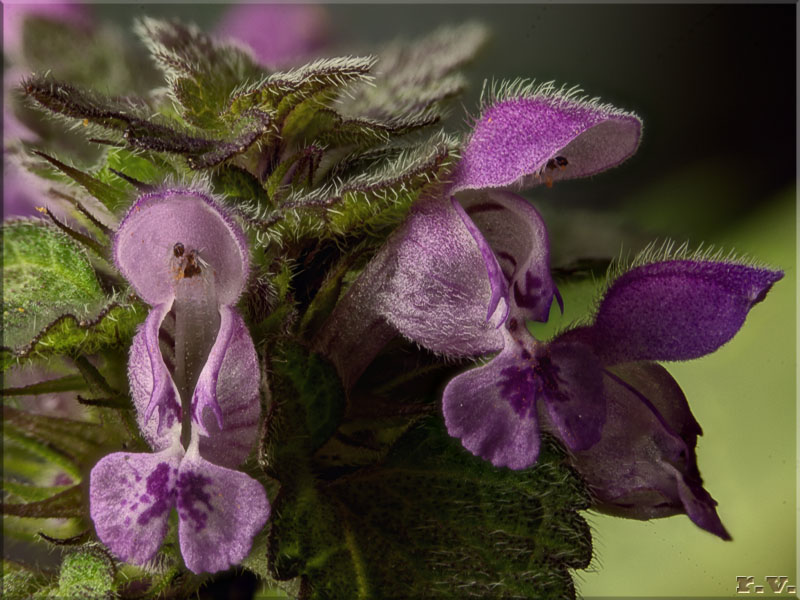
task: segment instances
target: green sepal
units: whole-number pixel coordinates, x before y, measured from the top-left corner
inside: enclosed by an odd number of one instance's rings
[[[337,164],[329,176],[329,182],[309,192],[297,191],[287,196],[273,212],[263,215],[259,229],[263,235],[262,243],[286,244],[309,237],[327,238],[361,234],[375,235],[401,223],[410,206],[426,186],[437,185],[455,162],[457,146],[455,140],[443,134],[438,134],[418,145],[400,145],[360,154],[355,154]]]
[[[67,375],[58,378],[34,383],[19,387],[9,388],[4,388],[2,391],[3,395],[7,397],[49,394],[65,392],[78,391],[86,389],[86,384],[82,376],[78,375]]]
[[[397,41],[390,44],[380,52],[376,70],[381,74],[375,79],[375,86],[362,86],[355,91],[352,99],[342,98],[342,113],[349,117],[360,117],[364,115],[379,119],[391,119],[400,116],[442,114],[446,101],[463,91],[467,81],[456,71],[474,56],[489,38],[486,27],[478,23],[467,23],[456,26],[444,26],[418,39]]]
[[[115,562],[107,550],[97,543],[88,543],[79,549],[67,554],[62,561],[58,581],[58,595],[64,598],[80,598],[88,600],[110,600],[114,597],[116,570]]]
[[[29,345],[47,325],[70,313],[79,321],[96,319],[103,307],[108,302],[84,250],[66,234],[38,220],[19,220],[5,223],[3,229],[4,306],[3,315],[4,346],[16,352]]]
[[[19,600],[31,598],[39,591],[50,586],[53,582],[52,578],[39,571],[17,562],[6,559],[2,560],[2,584],[0,584],[0,589],[2,589],[3,597],[7,600]]]
[[[24,503],[42,501],[54,496],[67,490],[73,486],[41,486],[19,483],[15,481],[7,479],[3,479],[2,485],[4,493],[8,495],[12,500],[26,502]]]

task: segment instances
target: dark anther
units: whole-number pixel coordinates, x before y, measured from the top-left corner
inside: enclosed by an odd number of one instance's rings
[[[184,253],[185,249],[183,244],[179,242],[175,244],[173,248],[173,252],[175,257],[180,258]]]

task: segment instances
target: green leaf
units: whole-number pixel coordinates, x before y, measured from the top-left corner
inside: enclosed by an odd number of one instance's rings
[[[19,410],[4,405],[3,410],[4,435],[11,436],[18,440],[23,436],[38,443],[52,451],[55,451],[78,468],[77,475],[81,474],[79,468],[89,466],[105,448],[120,444],[121,432],[108,424],[99,424],[47,416]]]
[[[400,224],[410,206],[426,186],[437,184],[448,171],[454,162],[457,147],[455,140],[444,134],[438,134],[418,145],[399,145],[350,156],[336,165],[330,175],[330,182],[309,192],[297,191],[282,200],[278,208],[264,216],[259,228],[263,233],[259,243],[283,243],[307,237],[326,238],[360,233],[374,234]]]
[[[274,73],[255,83],[244,86],[233,92],[228,112],[234,115],[240,114],[252,108],[257,108],[276,115],[275,120],[280,123],[290,111],[304,101],[313,97],[322,103],[343,88],[356,82],[370,81],[369,71],[376,61],[373,57],[338,57],[321,59],[289,71]]]
[[[28,518],[59,518],[84,517],[84,503],[81,485],[77,484],[45,500],[20,504],[14,503],[3,503],[2,508],[3,514]]]
[[[264,71],[244,52],[234,46],[221,43],[214,40],[195,26],[145,17],[136,23],[135,29],[146,45],[158,67],[162,70],[173,95],[183,110],[181,114],[188,122],[203,128],[215,128],[221,124],[220,115],[228,104],[230,95],[243,82],[261,77]]]
[[[590,529],[577,511],[588,506],[588,497],[579,479],[565,464],[563,452],[550,440],[545,441],[537,466],[522,472],[498,469],[465,451],[457,440],[448,437],[439,416],[406,433],[384,462],[325,482],[301,472],[291,481],[286,482],[274,504],[268,561],[276,579],[302,576],[308,592],[302,597],[314,599],[408,597],[422,598],[475,596],[485,598],[518,597],[552,599],[574,598],[575,593],[569,569],[586,567],[591,557]]]
[[[110,600],[113,596],[116,568],[112,557],[98,544],[86,544],[82,549],[68,554],[64,559],[61,566],[58,583],[58,595],[64,598],[82,598],[88,600]]]
[[[295,344],[285,344],[273,350],[272,366],[278,393],[281,397],[292,397],[296,400],[287,409],[300,424],[294,426],[307,433],[300,439],[296,439],[284,448],[279,448],[275,451],[285,456],[292,453],[307,454],[320,446],[330,437],[340,424],[344,410],[344,393],[334,367],[320,355],[312,353]]]
[[[455,71],[473,57],[488,38],[487,28],[477,23],[469,23],[457,26],[444,26],[419,39],[393,42],[380,52],[375,70],[381,74],[375,79],[375,86],[362,86],[353,92],[354,99],[343,97],[341,110],[347,117],[366,117],[382,120],[403,116],[441,114],[444,102],[460,93],[465,88],[466,80]]]
[[[15,351],[30,344],[43,329],[66,314],[70,314],[79,320],[95,320],[107,301],[84,250],[68,236],[58,230],[39,221],[11,221],[3,225],[4,306],[3,315],[4,345]]]
[[[4,370],[21,361],[33,357],[43,358],[56,355],[93,354],[107,349],[128,347],[137,327],[145,318],[147,310],[141,303],[127,304],[111,301],[91,320],[82,319],[72,314],[64,315],[46,325],[27,345],[17,349],[3,348],[0,357],[0,367]]]

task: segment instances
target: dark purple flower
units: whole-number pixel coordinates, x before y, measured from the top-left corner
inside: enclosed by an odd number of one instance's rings
[[[242,4],[233,6],[225,12],[217,29],[218,34],[240,40],[252,49],[257,60],[270,69],[282,68],[313,57],[330,41],[330,30],[327,14],[323,6],[311,4],[287,4]]]
[[[453,182],[440,195],[423,199],[354,284],[318,340],[317,347],[333,359],[347,386],[354,382],[380,345],[363,343],[367,326],[373,339],[390,337],[393,330],[433,351],[450,356],[478,356],[501,351],[491,363],[455,378],[444,392],[444,413],[450,434],[460,438],[468,449],[500,466],[523,468],[536,462],[539,445],[536,407],[540,397],[563,430],[563,437],[574,450],[597,441],[603,420],[603,409],[576,411],[575,403],[551,391],[554,374],[529,368],[542,362],[543,347],[526,330],[525,319],[546,321],[556,289],[550,276],[548,239],[545,226],[537,211],[524,198],[500,188],[521,188],[591,174],[616,165],[636,151],[642,124],[636,116],[597,102],[577,99],[575,91],[556,90],[551,83],[537,86],[518,84],[505,87],[492,97],[474,126],[455,171]],[[586,385],[599,387],[600,371],[585,374]],[[540,390],[535,396],[527,390],[532,386]],[[560,368],[569,372],[566,361]]]
[[[730,539],[715,510],[716,503],[703,487],[695,456],[696,438],[702,433],[677,382],[655,360],[686,360],[706,355],[730,340],[743,325],[748,312],[784,274],[779,271],[732,262],[716,262],[694,257],[655,261],[632,269],[614,280],[603,297],[593,324],[566,332],[549,344],[550,349],[568,345],[592,356],[586,370],[600,368],[603,388],[593,396],[585,393],[585,401],[604,406],[606,420],[599,442],[573,453],[573,460],[603,511],[642,520],[685,512],[695,524],[725,539]]]
[[[233,304],[241,293],[247,277],[249,256],[243,233],[209,196],[195,190],[169,189],[142,195],[119,226],[114,245],[115,263],[140,296],[154,307],[132,342],[128,371],[139,426],[154,454],[115,453],[102,459],[91,472],[90,512],[99,537],[119,558],[139,565],[152,559],[166,534],[168,517],[172,508],[178,509],[180,546],[187,567],[195,573],[223,570],[247,557],[254,536],[264,525],[271,511],[262,485],[234,468],[246,458],[257,437],[260,409],[258,360],[249,332]],[[182,419],[188,409],[192,419]]]
[[[581,103],[540,90],[494,102],[478,119],[445,197],[424,198],[349,290],[317,340],[317,348],[331,357],[349,387],[394,331],[431,350],[450,356],[476,356],[500,352],[486,364],[456,376],[443,391],[443,412],[448,431],[469,450],[499,466],[522,469],[537,461],[542,426],[555,433],[573,453],[575,463],[603,506],[639,519],[686,512],[696,524],[724,538],[728,536],[714,511],[715,502],[703,488],[693,453],[698,428],[677,385],[659,365],[639,361],[690,359],[712,352],[736,334],[753,304],[761,300],[783,273],[736,263],[714,262],[698,257],[682,260],[661,260],[629,270],[608,288],[593,325],[568,332],[546,344],[534,339],[525,326],[526,319],[546,321],[556,289],[549,273],[549,244],[544,223],[530,203],[510,192],[483,188],[517,187],[595,173],[620,162],[635,150],[641,128],[637,117],[594,103]],[[644,382],[627,382],[636,372]]]

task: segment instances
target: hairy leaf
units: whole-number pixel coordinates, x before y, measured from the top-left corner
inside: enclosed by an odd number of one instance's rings
[[[172,21],[166,21],[145,17],[137,23],[135,29],[147,46],[156,64],[163,72],[174,98],[182,108],[182,116],[192,124],[205,128],[214,128],[221,124],[220,115],[228,103],[230,94],[245,81],[259,78],[264,73],[248,54],[236,47],[218,42],[194,26]]]
[[[66,314],[71,314],[81,321],[95,319],[107,301],[84,250],[65,234],[39,221],[18,220],[6,223],[3,227],[4,302],[3,317],[4,343],[6,347],[16,351],[30,344],[45,327]]]
[[[30,357],[46,357],[56,355],[92,354],[104,349],[128,347],[136,328],[144,320],[147,311],[141,303],[121,303],[117,301],[110,301],[91,321],[72,314],[67,314],[60,316],[50,323],[43,324],[43,328],[32,338],[28,344],[15,349],[3,348],[0,357],[0,367],[3,371],[17,362]]]
[[[578,477],[565,466],[563,454],[552,444],[547,444],[535,468],[521,472],[499,470],[464,451],[458,441],[449,437],[438,419],[433,419],[407,433],[392,451],[384,463],[326,482],[305,475],[284,486],[276,501],[270,537],[269,560],[276,578],[304,577],[308,598],[458,597],[473,596],[488,598],[528,597],[560,599],[574,597],[574,588],[568,568],[585,568],[591,557],[590,530],[576,510],[588,507],[588,498]]]
[[[375,61],[373,57],[337,57],[339,58],[319,59],[309,64],[289,71],[274,73],[254,83],[243,86],[232,94],[228,112],[235,115],[254,108],[277,114],[276,119],[280,124],[290,110],[305,100],[314,97],[321,103],[330,98],[339,90],[355,82],[370,80],[369,72]]]
[[[454,71],[472,58],[487,39],[487,29],[478,23],[469,23],[458,26],[444,26],[418,40],[393,42],[380,53],[376,69],[381,75],[376,78],[374,87],[362,86],[353,91],[354,99],[350,101],[343,97],[342,110],[348,117],[365,117],[382,120],[426,113],[441,114],[443,102],[461,92],[465,86],[465,79]]]
[[[330,182],[307,193],[297,192],[291,194],[273,211],[263,216],[262,231],[266,234],[262,242],[299,239],[308,236],[321,237],[340,236],[357,232],[371,233],[398,224],[404,217],[409,207],[426,186],[438,183],[454,162],[456,146],[455,141],[441,133],[418,146],[398,145],[362,154],[356,154],[338,163],[331,175]]]

